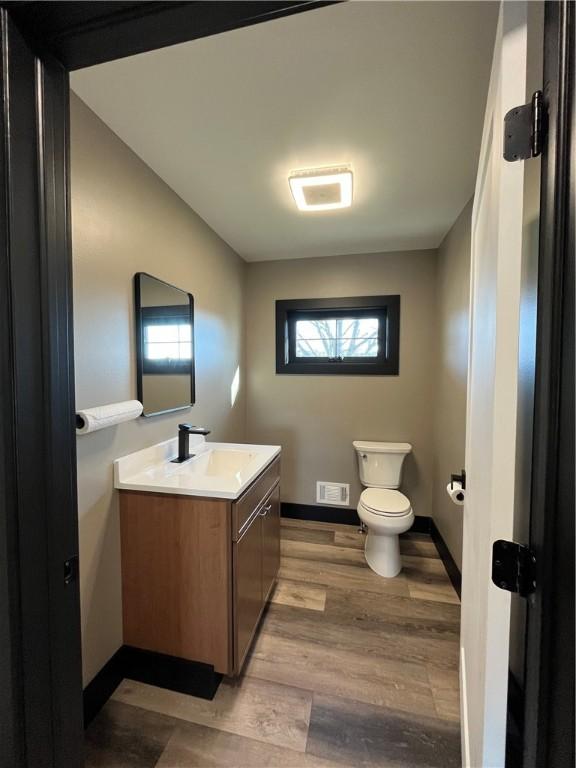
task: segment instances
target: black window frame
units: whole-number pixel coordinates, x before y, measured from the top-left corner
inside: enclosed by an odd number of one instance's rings
[[[379,296],[346,297],[323,299],[276,300],[276,374],[313,375],[399,375],[400,303],[400,295],[383,295]],[[295,358],[295,321],[339,317],[378,317],[381,321],[379,325],[379,351],[377,357],[333,358]]]

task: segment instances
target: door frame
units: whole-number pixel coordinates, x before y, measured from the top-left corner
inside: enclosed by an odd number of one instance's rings
[[[71,246],[69,212],[69,70],[333,4],[329,2],[284,2],[102,2],[96,3],[0,2],[1,61],[0,68],[0,239],[0,505],[0,685],[4,694],[0,718],[0,740],[6,765],[69,768],[82,766],[82,697],[77,514]],[[549,116],[549,145],[543,156],[536,405],[531,544],[538,549],[539,587],[528,612],[525,766],[542,765],[537,756],[553,753],[556,728],[545,725],[567,705],[555,682],[566,679],[563,656],[551,653],[557,628],[564,630],[562,610],[569,606],[570,595],[555,589],[568,561],[555,555],[573,521],[573,481],[568,460],[574,451],[573,431],[563,429],[573,411],[573,356],[565,354],[575,307],[568,282],[573,274],[574,233],[573,114],[574,63],[569,47],[574,35],[574,4],[565,0],[546,3],[545,38],[546,105]],[[559,513],[550,519],[551,488],[557,488]],[[549,314],[546,308],[551,296],[562,299]]]
[[[538,768],[545,765],[563,768],[574,765],[574,500],[575,496],[574,477],[574,352],[575,166],[575,84],[574,61],[576,8],[574,2],[547,2],[545,6],[543,91],[548,125],[541,167],[536,356],[530,523],[530,548],[536,558],[536,590],[528,601],[526,623],[523,759],[524,768]]]
[[[78,526],[76,508],[76,448],[73,422],[74,392],[71,255],[69,229],[68,149],[68,83],[66,70],[48,55],[37,59],[5,8],[0,10],[0,32],[2,41],[0,162],[2,170],[0,225],[1,248],[0,421],[2,540],[0,564],[3,613],[0,623],[9,631],[1,637],[0,658],[11,658],[11,668],[0,668],[0,684],[14,707],[5,725],[2,717],[1,730],[18,765],[75,765],[82,722],[80,620],[78,580]]]

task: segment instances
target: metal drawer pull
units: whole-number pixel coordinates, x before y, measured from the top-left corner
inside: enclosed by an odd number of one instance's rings
[[[272,507],[272,504],[269,504],[265,506],[260,513],[261,516],[266,516],[270,511]]]

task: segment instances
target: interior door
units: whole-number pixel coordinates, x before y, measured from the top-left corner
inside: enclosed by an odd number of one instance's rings
[[[491,583],[491,544],[498,539],[512,539],[516,481],[519,333],[521,287],[524,162],[509,163],[503,160],[503,117],[510,109],[525,102],[526,76],[527,2],[503,3],[500,9],[476,185],[472,221],[470,336],[466,448],[467,498],[464,513],[461,655],[461,713],[464,764],[473,768],[497,768],[505,764],[508,669],[511,595]]]

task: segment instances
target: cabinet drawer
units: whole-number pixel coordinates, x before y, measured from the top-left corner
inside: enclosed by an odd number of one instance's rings
[[[252,514],[264,500],[274,486],[278,482],[280,475],[280,458],[278,457],[270,465],[232,506],[232,518],[233,540],[237,540],[248,522]]]

